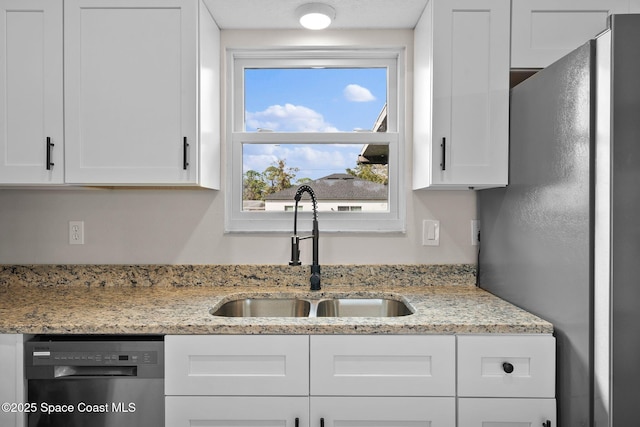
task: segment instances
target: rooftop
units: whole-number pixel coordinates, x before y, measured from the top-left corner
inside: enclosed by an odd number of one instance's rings
[[[317,200],[378,200],[387,201],[388,197],[388,189],[386,185],[366,180],[344,173],[337,173],[306,183],[314,190]],[[297,185],[287,189],[271,194],[266,197],[266,201],[285,200],[294,200],[294,196],[297,190]]]

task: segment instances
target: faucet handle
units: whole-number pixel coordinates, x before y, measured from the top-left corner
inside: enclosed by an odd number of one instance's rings
[[[290,266],[297,266],[301,265],[301,263],[299,259],[300,254],[299,245],[299,240],[300,240],[299,236],[295,235],[291,237],[291,260],[289,263]]]

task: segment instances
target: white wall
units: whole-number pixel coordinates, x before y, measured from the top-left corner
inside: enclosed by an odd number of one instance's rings
[[[287,264],[290,255],[288,234],[232,235],[224,233],[224,191],[165,189],[12,190],[0,190],[0,264],[56,263],[101,264]],[[476,216],[476,197],[473,191],[411,191],[412,139],[412,30],[394,31],[310,32],[304,31],[250,32],[222,31],[222,44],[237,47],[253,45],[257,39],[280,47],[294,44],[318,46],[329,44],[356,45],[364,40],[395,46],[407,46],[407,74],[405,173],[407,188],[407,234],[320,234],[320,264],[451,264],[476,262],[476,246],[471,246],[470,220]],[[441,221],[440,247],[422,246],[422,219],[437,219]],[[68,224],[69,220],[83,220],[85,224],[85,245],[68,245]],[[310,262],[310,240],[301,247],[303,261]],[[303,222],[298,228],[305,230]]]

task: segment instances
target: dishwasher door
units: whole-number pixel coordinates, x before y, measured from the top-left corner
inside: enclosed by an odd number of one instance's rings
[[[145,340],[141,338],[125,340],[120,337],[102,338],[98,341],[91,336],[84,340],[76,338],[71,341],[66,337],[44,338],[40,337],[35,341],[27,341],[25,351],[25,370],[27,378],[27,400],[31,406],[27,418],[29,427],[156,427],[164,425],[164,364],[163,341],[157,339]]]

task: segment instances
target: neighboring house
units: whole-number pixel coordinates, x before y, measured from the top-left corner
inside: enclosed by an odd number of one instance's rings
[[[306,183],[313,189],[317,199],[319,211],[388,211],[388,189],[386,185],[358,178],[348,174],[337,173]],[[293,210],[295,203],[294,197],[297,190],[296,186],[271,194],[265,198],[265,211],[286,211]],[[306,211],[311,211],[311,201],[306,193],[299,203],[299,209]]]
[[[388,164],[389,154],[389,145],[379,145],[365,144],[363,147],[361,152],[358,157],[357,164],[381,164],[385,165]],[[387,104],[385,104],[372,128],[372,132],[387,132]]]

